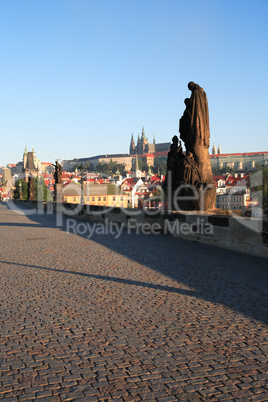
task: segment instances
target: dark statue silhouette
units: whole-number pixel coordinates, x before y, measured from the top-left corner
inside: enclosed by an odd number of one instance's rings
[[[58,202],[62,202],[62,167],[58,161],[56,161],[54,166],[55,168],[54,176],[55,180],[54,191],[54,201]]]
[[[179,122],[179,126],[180,138],[184,143],[186,150],[186,156],[182,151],[181,141],[178,147],[178,137],[174,135],[167,160],[167,171],[163,189],[167,195],[172,196],[171,206],[173,209],[177,205],[179,209],[188,210],[206,210],[215,208],[216,190],[213,178],[208,149],[210,141],[209,118],[207,97],[205,91],[197,84],[191,81],[188,85],[188,88],[191,92],[191,97],[185,99],[185,110]],[[180,201],[176,203],[175,200],[176,196],[180,196]]]
[[[56,165],[52,164],[55,168],[54,176],[55,182],[55,184],[62,184],[62,167],[57,160],[55,164]]]
[[[28,200],[35,200],[35,187],[34,178],[31,176],[29,176],[28,181]]]

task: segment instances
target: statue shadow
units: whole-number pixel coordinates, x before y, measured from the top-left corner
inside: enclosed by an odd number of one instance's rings
[[[267,259],[253,256],[174,237],[170,235],[158,234],[158,235],[138,233],[123,228],[121,235],[116,238],[116,228],[114,227],[114,234],[99,234],[93,231],[89,241],[95,242],[111,250],[143,265],[175,281],[167,286],[140,281],[109,276],[95,275],[85,272],[63,271],[73,274],[95,277],[102,280],[121,282],[131,285],[153,288],[169,292],[187,295],[225,306],[241,314],[264,323],[268,323],[268,280]],[[87,221],[64,216],[61,228],[57,227],[55,214],[51,215],[45,214],[39,215],[29,215],[29,224],[24,223],[10,224],[15,226],[40,227],[56,228],[66,232],[68,227],[68,219],[73,219],[77,224],[85,223],[92,228],[94,224]],[[186,285],[189,289],[181,289],[176,287],[176,282]],[[89,232],[82,234],[73,233],[84,238],[88,238]],[[36,268],[53,270],[53,268],[41,267]],[[0,225],[10,225],[7,223],[3,223]]]

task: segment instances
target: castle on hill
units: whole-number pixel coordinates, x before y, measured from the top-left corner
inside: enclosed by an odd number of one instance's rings
[[[154,154],[158,152],[168,152],[170,148],[170,142],[166,143],[158,143],[158,145],[155,141],[155,137],[154,135],[153,142],[154,143],[149,143],[149,141],[145,134],[144,127],[142,127],[142,132],[141,136],[138,135],[137,145],[136,145],[133,137],[133,133],[132,135],[130,143],[130,149],[129,154],[132,155]]]

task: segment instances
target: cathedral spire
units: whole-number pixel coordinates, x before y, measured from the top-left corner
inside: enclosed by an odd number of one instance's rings
[[[136,178],[140,178],[141,177],[141,173],[139,169],[138,158],[138,156],[136,152],[135,165],[136,165],[135,168],[135,176]]]
[[[144,126],[142,126],[142,139],[143,139],[147,138],[145,136]]]
[[[135,148],[136,150],[135,142],[133,137],[133,133],[132,133],[130,145],[130,152],[129,150],[130,155],[136,154],[135,153]]]

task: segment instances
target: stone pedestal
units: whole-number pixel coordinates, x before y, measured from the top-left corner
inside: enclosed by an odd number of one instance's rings
[[[62,196],[62,184],[55,184],[54,191],[54,201],[57,202],[61,202],[63,201]]]
[[[191,188],[180,191],[179,198],[177,202],[177,206],[179,207],[179,210],[188,211],[205,211],[210,210],[215,208],[216,193],[216,189],[215,185],[211,185],[203,188],[193,190]],[[174,206],[176,210],[176,205],[174,205]]]

